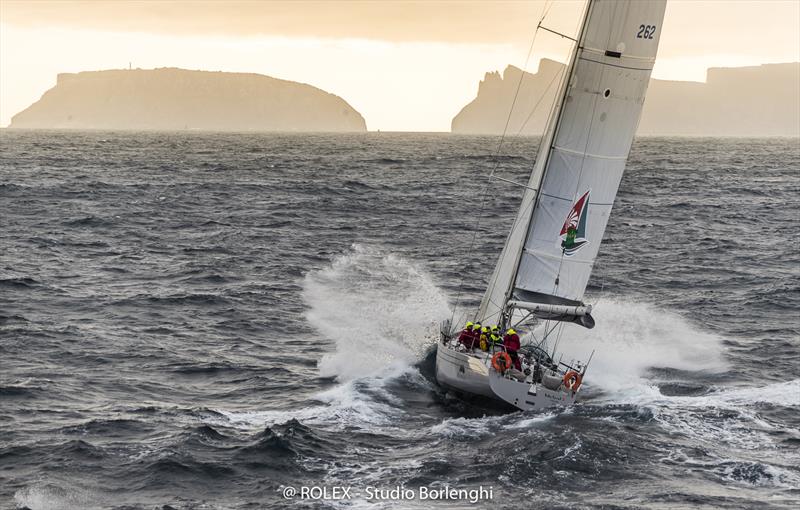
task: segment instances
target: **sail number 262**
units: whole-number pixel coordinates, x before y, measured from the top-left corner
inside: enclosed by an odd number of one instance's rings
[[[656,29],[656,25],[640,25],[639,30],[636,37],[646,39],[653,39],[653,35],[655,34]]]

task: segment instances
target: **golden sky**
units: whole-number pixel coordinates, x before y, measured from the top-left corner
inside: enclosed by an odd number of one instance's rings
[[[539,18],[548,9],[544,25],[573,35],[583,1],[337,1],[164,1],[154,0],[34,1],[0,0],[0,125],[7,125],[12,115],[28,106],[54,85],[57,73],[128,67],[179,67],[193,69],[251,72],[308,83],[343,97],[366,118],[370,130],[449,131],[451,118],[474,97],[485,71],[502,70],[510,63],[522,68]],[[707,67],[752,65],[800,60],[800,0],[669,0],[654,78],[703,81]],[[568,41],[540,31],[527,69],[534,71],[541,56],[564,60],[569,50]]]

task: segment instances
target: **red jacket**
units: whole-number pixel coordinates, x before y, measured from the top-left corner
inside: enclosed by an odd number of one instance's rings
[[[475,339],[475,333],[473,330],[469,330],[463,329],[458,339],[461,343],[467,347],[471,347]]]
[[[516,334],[511,334],[513,335],[506,334],[503,340],[503,344],[507,351],[517,352],[520,348],[520,337]]]

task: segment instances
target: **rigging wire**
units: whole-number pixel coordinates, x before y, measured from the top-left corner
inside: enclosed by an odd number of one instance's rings
[[[530,201],[518,214],[513,223],[509,233],[506,239],[506,243],[519,223],[526,218],[530,218],[535,201]],[[536,154],[538,156],[542,151],[546,141],[546,136],[542,135],[540,139]],[[558,102],[558,98],[556,94],[550,106],[551,111],[556,103]],[[497,282],[493,281],[491,286],[488,292],[491,297],[493,290]],[[528,119],[526,119],[526,123],[533,114],[540,103],[537,103],[529,115]],[[564,73],[562,68],[562,71],[556,75],[556,78],[560,76],[563,78]],[[524,186],[525,188],[530,189],[538,193],[538,189],[532,188],[529,186]],[[490,316],[493,317],[501,312],[499,310]],[[499,306],[492,301],[490,296],[490,300],[490,302],[496,306]],[[503,180],[496,177],[493,178]],[[519,135],[521,131],[517,133]]]
[[[525,128],[542,102],[552,86],[556,81],[562,75],[564,70],[563,69],[556,73],[555,73],[553,77],[534,106],[518,131],[516,136],[519,136]]]
[[[554,356],[560,342],[564,329],[564,322],[559,322],[558,327],[558,331],[556,335],[556,340],[553,349],[553,356]]]
[[[597,297],[592,305],[594,311],[595,310],[599,301],[605,297],[605,287],[606,277],[605,268],[603,264],[599,262],[596,262],[593,267],[596,269],[592,272],[600,278],[600,290]]]
[[[548,0],[543,7],[543,13],[536,27],[515,92],[498,146],[493,157],[495,160],[495,165],[486,179],[489,184],[500,165],[499,157],[516,103],[534,46],[541,25],[553,4],[553,1]],[[484,210],[488,194],[485,190],[481,195],[481,203],[467,254],[467,260],[470,258],[481,222],[484,216]],[[463,292],[463,286],[467,271],[463,271],[461,276],[455,304],[453,308],[450,321],[452,326],[456,310],[460,303],[460,299]]]

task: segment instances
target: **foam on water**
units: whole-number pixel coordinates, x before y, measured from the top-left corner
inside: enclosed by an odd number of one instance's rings
[[[739,387],[720,392],[715,395],[715,398],[727,403],[747,405],[754,403],[766,403],[779,405],[789,407],[796,407],[800,408],[800,379],[795,379],[778,383],[774,383],[759,387]]]
[[[708,393],[700,395],[664,395],[648,374],[650,368],[666,368],[692,372],[716,373],[727,369],[722,341],[718,335],[702,330],[676,313],[660,309],[650,304],[604,299],[596,308],[597,327],[589,332],[571,326],[565,333],[557,349],[566,359],[587,359],[587,352],[596,349],[587,376],[588,385],[601,389],[603,394],[591,402],[602,404],[631,404],[651,410],[656,421],[667,430],[691,438],[698,443],[712,446],[722,444],[741,450],[771,449],[776,447],[769,433],[774,427],[760,417],[752,404],[763,403],[800,408],[800,380],[744,387],[724,388],[710,388]]]
[[[606,299],[596,304],[593,314],[598,324],[592,331],[568,324],[558,347],[558,353],[563,353],[565,361],[571,359],[587,360],[591,351],[595,351],[587,376],[587,383],[611,394],[609,398],[616,399],[630,392],[638,393],[650,384],[645,377],[648,369],[656,367],[695,371],[718,372],[726,368],[723,352],[722,338],[714,334],[700,329],[676,313],[658,308],[650,304]]]
[[[77,508],[90,509],[107,507],[108,502],[102,500],[97,495],[76,487],[67,488],[51,483],[37,483],[17,491],[14,495],[14,501],[17,507],[38,510],[72,510]]]
[[[430,276],[418,266],[398,256],[386,253],[377,248],[354,245],[350,252],[335,259],[330,267],[307,274],[303,286],[303,297],[308,306],[307,319],[321,334],[335,343],[335,350],[323,357],[319,364],[321,375],[335,376],[341,381],[382,373],[388,369],[396,370],[419,360],[427,349],[438,329],[438,322],[449,315],[449,308],[444,295],[435,285]]]
[[[450,316],[451,312],[444,294],[420,267],[402,258],[373,247],[354,245],[351,251],[335,259],[329,267],[308,274],[304,279],[303,298],[309,306],[307,318],[323,335],[335,342],[335,350],[323,357],[319,364],[321,375],[335,376],[342,381],[394,371],[401,372],[424,355],[436,333],[439,321]],[[591,350],[595,350],[587,383],[613,393],[641,390],[647,383],[645,376],[648,369],[658,367],[686,370],[720,371],[725,369],[722,339],[713,333],[703,331],[676,313],[660,309],[650,304],[606,299],[595,305],[596,328],[590,331],[569,325],[558,347],[565,359],[587,359]]]
[[[498,429],[530,429],[547,423],[556,416],[556,412],[544,412],[533,415],[511,414],[495,416],[486,416],[475,418],[460,417],[444,419],[441,423],[434,424],[429,431],[435,435],[451,438],[474,438],[495,435]]]
[[[713,389],[704,395],[674,396],[662,394],[655,382],[647,377],[648,369],[656,367],[712,373],[727,369],[722,341],[719,336],[702,330],[676,313],[659,309],[649,304],[604,299],[596,308],[597,328],[585,333],[579,331],[572,337],[565,335],[558,348],[568,358],[587,358],[583,353],[590,348],[596,349],[587,377],[588,383],[605,391],[598,403],[632,404],[648,408],[653,412],[655,419],[668,429],[691,437],[703,443],[723,443],[743,449],[771,448],[772,440],[767,433],[772,427],[753,410],[754,403],[765,403],[793,407],[800,407],[800,379],[757,386]],[[571,328],[571,334],[578,328]]]
[[[702,441],[724,442],[745,449],[757,449],[767,447],[776,447],[769,433],[775,430],[774,425],[762,418],[754,404],[772,404],[785,407],[800,408],[800,379],[790,381],[767,384],[760,387],[744,387],[718,390],[705,395],[695,396],[666,396],[658,392],[657,388],[650,387],[650,391],[643,391],[637,396],[629,393],[629,401],[651,408],[656,419],[672,429]],[[788,428],[785,424],[780,430],[800,435],[800,430]]]
[[[444,294],[419,267],[401,258],[372,247],[354,245],[351,251],[335,259],[329,267],[307,274],[304,283],[304,299],[310,308],[306,318],[324,335],[335,342],[335,350],[322,358],[319,365],[322,375],[335,376],[342,384],[314,397],[328,406],[314,406],[294,412],[270,411],[245,417],[245,421],[274,422],[293,419],[381,426],[396,411],[382,401],[378,403],[353,382],[366,380],[371,391],[377,391],[389,379],[407,372],[412,364],[422,358],[429,347],[439,321],[451,314]],[[601,401],[646,404],[658,401],[662,394],[645,377],[649,368],[660,367],[687,370],[719,371],[725,368],[721,338],[698,328],[676,313],[659,309],[652,305],[615,300],[603,300],[596,307],[597,327],[590,331],[568,325],[557,349],[566,359],[587,359],[591,349],[596,350],[587,379],[589,385],[603,389],[605,395]],[[436,434],[457,435],[480,425],[481,419],[447,420],[431,429]],[[525,428],[515,422],[511,426]],[[548,416],[534,418],[537,422]]]
[[[449,316],[450,310],[443,293],[420,267],[402,258],[373,247],[353,245],[349,252],[336,258],[329,267],[306,274],[303,284],[303,298],[308,305],[307,320],[324,336],[333,341],[333,349],[319,361],[320,373],[325,376],[335,376],[340,384],[311,397],[324,405],[312,405],[291,410],[241,411],[218,409],[227,423],[243,428],[257,428],[296,419],[302,422],[337,428],[352,427],[363,429],[386,428],[403,410],[403,403],[383,388],[386,382],[401,376],[419,372],[412,365],[425,356],[438,331],[438,322]]]
[[[399,372],[392,372],[385,377],[371,377],[363,381],[352,380],[344,382],[313,396],[313,400],[321,402],[321,405],[313,405],[286,410],[236,411],[220,409],[215,410],[225,417],[224,424],[244,429],[257,429],[295,419],[308,424],[322,425],[333,429],[356,428],[367,430],[384,430],[392,424],[392,418],[396,418],[403,413],[402,403],[391,404],[386,402],[394,399],[383,387],[387,378],[397,377]],[[379,403],[373,396],[377,394],[383,398]],[[370,391],[365,391],[361,383],[368,385]]]
[[[450,438],[474,438],[493,435],[499,427],[501,422],[501,417],[489,417],[473,418],[459,417],[444,420],[440,423],[434,425],[429,429],[433,434]]]
[[[747,408],[757,404],[770,404],[788,407],[795,407],[800,408],[800,378],[782,382],[765,384],[761,386],[746,386],[730,388],[718,388],[708,394],[688,396],[675,396],[662,394],[656,385],[644,385],[616,397],[620,403],[674,405],[703,407]]]

